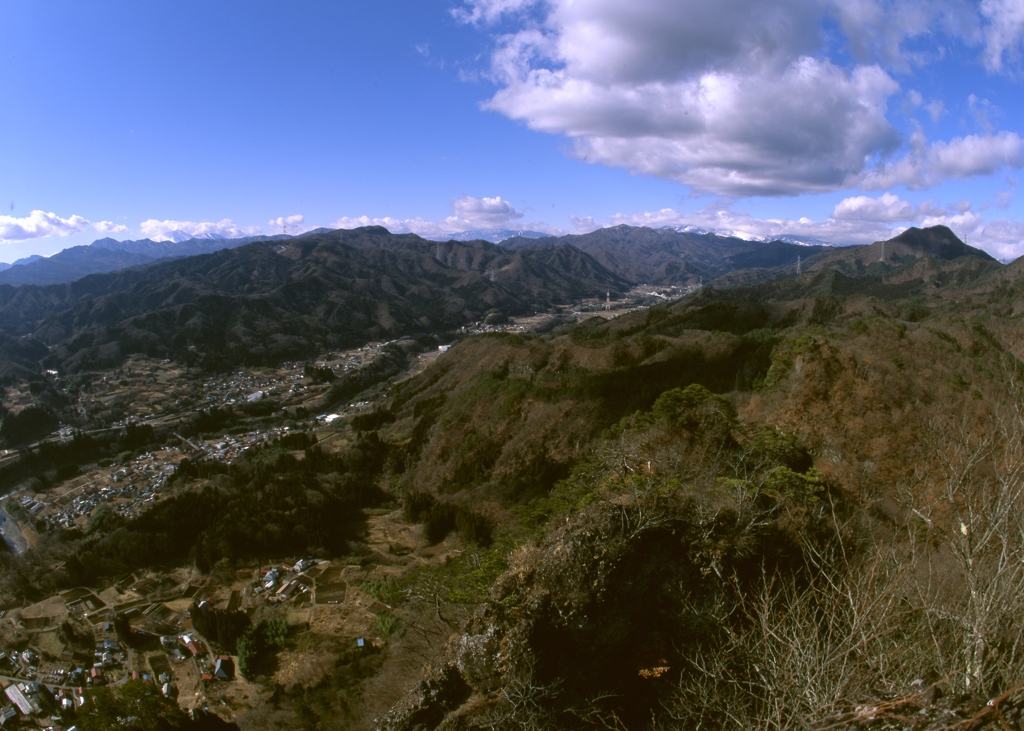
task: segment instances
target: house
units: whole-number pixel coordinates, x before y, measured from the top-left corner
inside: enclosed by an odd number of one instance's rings
[[[213,675],[218,679],[223,680],[233,680],[234,670],[233,663],[230,657],[226,656],[219,656],[217,658]]]
[[[34,712],[32,705],[22,691],[17,685],[11,685],[4,690],[7,697],[22,714],[26,715],[30,715]]]

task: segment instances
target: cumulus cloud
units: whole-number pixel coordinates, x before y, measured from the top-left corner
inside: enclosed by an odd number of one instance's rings
[[[882,164],[859,177],[856,181],[863,189],[873,190],[890,188],[902,184],[912,189],[921,189],[933,186],[946,180],[992,174],[1004,168],[1021,168],[1024,164],[1024,142],[1017,133],[1004,131],[996,134],[973,135],[929,143],[919,131],[912,136],[909,152],[897,161]]]
[[[120,224],[116,224],[109,221],[99,221],[91,224],[92,226],[97,232],[107,234],[118,233],[116,234],[125,233],[129,231],[128,227]]]
[[[452,207],[456,218],[477,226],[499,226],[523,217],[523,213],[515,208],[507,201],[503,200],[501,196],[477,198],[469,196],[452,200]]]
[[[437,220],[419,218],[405,219],[363,216],[353,217],[342,217],[333,223],[331,227],[348,229],[366,226],[383,226],[393,233],[414,233],[425,236],[443,236],[474,229],[500,228],[515,220],[522,218],[524,214],[500,196],[478,198],[470,196],[453,199],[451,203],[453,215]],[[532,223],[527,226],[532,229],[546,232],[553,229],[542,223]]]
[[[686,213],[670,208],[627,215],[619,214],[609,217],[607,225],[623,224],[653,227],[689,225],[747,238],[761,237],[768,238],[792,235],[822,240],[840,245],[865,244],[893,237],[912,225],[921,227],[945,225],[973,246],[980,248],[1003,260],[1024,256],[1024,223],[1000,219],[988,221],[962,203],[941,207],[929,202],[914,204],[890,193],[875,198],[860,196],[850,197],[837,204],[832,216],[819,221],[804,217],[797,219],[760,219],[721,203],[710,205],[699,211]],[[589,218],[574,220],[581,233],[601,227]]]
[[[198,222],[148,219],[140,224],[140,231],[146,237],[155,241],[179,240],[182,234],[192,237],[204,237],[237,238],[261,233],[259,227],[241,227],[237,225],[230,219],[223,219],[218,222]]]
[[[419,217],[403,219],[388,217],[374,217],[363,215],[355,217],[343,216],[330,224],[330,228],[350,229],[371,226],[381,226],[396,234],[407,233],[414,233],[424,236],[441,236],[467,230],[468,226],[459,226],[459,221],[453,217],[437,220],[424,219]]]
[[[710,205],[699,211],[684,213],[670,208],[628,215],[618,214],[609,217],[609,225],[623,224],[656,227],[688,225],[714,230],[727,235],[733,235],[743,238],[771,238],[792,235],[822,240],[839,244],[863,244],[890,237],[894,227],[885,222],[830,218],[823,221],[817,221],[804,217],[797,219],[761,219],[752,216],[748,213],[734,210],[732,206],[719,203]]]
[[[294,235],[310,229],[304,222],[304,216],[300,214],[295,214],[289,216],[279,217],[269,220],[268,224],[271,228],[272,233],[276,233],[280,232]]]
[[[914,209],[910,203],[889,192],[877,198],[871,198],[867,196],[858,196],[847,198],[836,205],[833,214],[833,218],[843,220],[852,220],[886,222],[902,221],[911,220],[914,215]]]
[[[503,87],[484,105],[538,130],[571,136],[580,159],[678,180],[699,190],[729,195],[773,195],[837,189],[853,173],[859,173],[871,156],[896,149],[899,136],[886,118],[887,102],[899,86],[879,65],[866,64],[847,70],[813,54],[819,43],[820,4],[807,0],[764,3],[751,0],[728,0],[724,6],[689,0],[651,0],[627,3],[552,1],[542,27],[531,25],[501,38],[492,59],[492,75]],[[486,17],[490,5],[475,4],[476,15]]]
[[[1012,260],[1024,255],[1024,222],[999,219],[984,224],[980,230],[973,231],[969,241],[971,245],[982,248],[1002,260]]]
[[[21,241],[52,236],[66,236],[80,232],[90,226],[90,222],[81,216],[73,215],[68,218],[63,218],[54,213],[34,210],[26,217],[0,216],[0,242],[4,243],[17,241]]]
[[[933,164],[921,168],[909,154],[905,166],[890,162],[903,143],[887,116],[890,102],[900,89],[889,70],[903,70],[938,59],[944,51],[941,42],[929,42],[929,52],[907,50],[921,45],[907,42],[937,34],[978,46],[1000,29],[1000,59],[1019,41],[1014,12],[1021,0],[984,0],[986,22],[976,6],[961,0],[859,0],[855,3],[838,0],[724,0],[713,4],[697,0],[464,0],[454,16],[494,33],[495,46],[490,57],[490,77],[500,88],[482,107],[521,121],[532,129],[571,138],[573,154],[582,160],[676,180],[700,191],[730,196],[783,195],[839,190],[869,179],[875,189],[889,186],[882,181],[906,176],[914,187],[932,186],[947,178],[986,174],[994,166],[979,159],[958,168],[942,148],[987,147],[1005,160],[1013,157],[1005,147],[1016,135],[987,131],[987,136],[932,143]],[[908,108],[922,108],[936,121],[946,110],[940,99],[928,102],[913,89],[904,98]],[[833,63],[829,54],[850,50],[857,63]],[[831,21],[841,30],[839,41],[823,30]],[[984,157],[979,148],[970,155]]]
[[[985,37],[984,61],[987,67],[994,71],[1002,71],[1008,65],[1019,61],[1024,44],[1024,4],[1017,0],[982,0],[980,8],[985,21],[984,33]]]
[[[836,18],[854,56],[861,60],[876,60],[903,71],[942,58],[944,48],[934,37],[937,32],[976,46],[982,40],[981,19],[976,6],[963,0],[899,0],[886,2],[881,0],[830,0],[830,13]],[[926,51],[908,48],[907,41],[927,36]]]

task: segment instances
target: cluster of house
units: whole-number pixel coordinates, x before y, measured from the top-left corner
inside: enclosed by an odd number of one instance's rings
[[[311,591],[314,585],[313,579],[304,575],[306,571],[319,564],[317,560],[310,558],[305,558],[292,565],[285,563],[279,566],[261,566],[259,583],[254,590],[254,594],[264,596],[268,602],[276,603],[288,600],[300,593],[306,593]]]
[[[62,729],[60,711],[69,712],[83,705],[82,686],[88,682],[87,673],[81,668],[53,670],[45,677],[39,680],[32,680],[36,663],[40,660],[31,649],[3,655],[4,659],[9,660],[14,675],[26,672],[30,677],[25,680],[14,680],[7,677],[0,678],[0,687],[3,691],[0,701],[0,727],[22,720],[24,726],[33,721],[47,724],[47,728]],[[50,713],[49,722],[44,718]]]
[[[126,656],[118,641],[111,639],[105,639],[96,643],[96,648],[94,652],[94,661],[84,681],[88,684],[101,684],[107,681],[105,673],[110,674],[116,667],[123,667],[126,661]]]
[[[26,496],[19,500],[21,506],[31,515],[37,515],[46,507],[44,503],[38,502],[31,496]]]
[[[225,435],[219,440],[210,444],[203,444],[201,457],[231,463],[240,454],[248,449],[257,447],[287,434],[289,427],[277,427],[266,430],[258,430],[239,435]]]
[[[526,332],[527,328],[513,323],[493,324],[487,324],[483,322],[477,322],[472,324],[463,326],[456,330],[457,334],[465,336],[499,332]],[[446,352],[449,346],[439,346],[439,352]]]
[[[234,676],[234,665],[230,656],[222,655],[212,657],[207,649],[203,647],[202,640],[186,632],[175,637],[171,636],[161,638],[161,642],[166,650],[170,651],[173,658],[177,660],[184,659],[183,649],[196,660],[199,666],[202,681],[225,680],[232,680]],[[163,691],[166,696],[174,694],[174,689],[168,685],[169,679],[165,680],[162,674],[159,681],[163,684]],[[200,602],[201,609],[208,602]]]
[[[234,378],[219,381],[215,379],[206,381],[203,385],[205,396],[205,400],[208,406],[232,405],[245,401],[258,401],[264,396],[275,392],[281,384],[276,376],[259,376],[239,371]]]
[[[116,467],[102,483],[97,484],[98,480],[87,484],[56,499],[51,510],[40,518],[52,529],[68,529],[81,526],[81,519],[89,517],[101,503],[109,502],[113,510],[122,517],[129,518],[139,515],[147,505],[157,499],[157,495],[175,469],[174,464],[167,459],[159,459],[152,453],[147,453],[128,464]],[[44,505],[38,503],[40,510],[33,509],[33,514],[38,514]]]

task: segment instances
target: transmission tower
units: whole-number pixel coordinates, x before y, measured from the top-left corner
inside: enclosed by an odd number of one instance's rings
[[[797,275],[799,275],[802,273],[801,266],[801,259],[800,255],[798,255],[797,266]]]

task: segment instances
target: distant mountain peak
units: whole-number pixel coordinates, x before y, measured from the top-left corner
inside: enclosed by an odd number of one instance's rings
[[[483,240],[496,244],[512,238],[538,239],[551,237],[551,234],[531,230],[515,229],[491,228],[493,229],[477,229],[448,234],[422,235],[424,239],[441,242],[452,240],[462,242],[477,240]]]
[[[730,238],[734,238],[746,241],[768,243],[774,241],[778,241],[801,246],[823,246],[832,247],[833,243],[807,236],[794,234],[782,234],[771,236],[756,235],[741,231],[707,228],[685,224],[675,224],[660,227],[661,230],[671,230],[681,233],[689,233],[701,235],[713,235]]]
[[[996,260],[985,252],[969,245],[963,241],[950,229],[943,224],[924,228],[911,227],[889,241],[907,246],[916,252],[928,256],[950,260],[965,256],[973,256],[994,261]]]
[[[191,234],[181,230],[173,230],[155,238],[154,241],[170,241],[176,243],[192,240],[222,240],[227,237],[214,233],[207,233]]]
[[[26,265],[46,258],[48,258],[40,255],[30,255],[30,256],[16,260],[10,265],[12,266]]]

